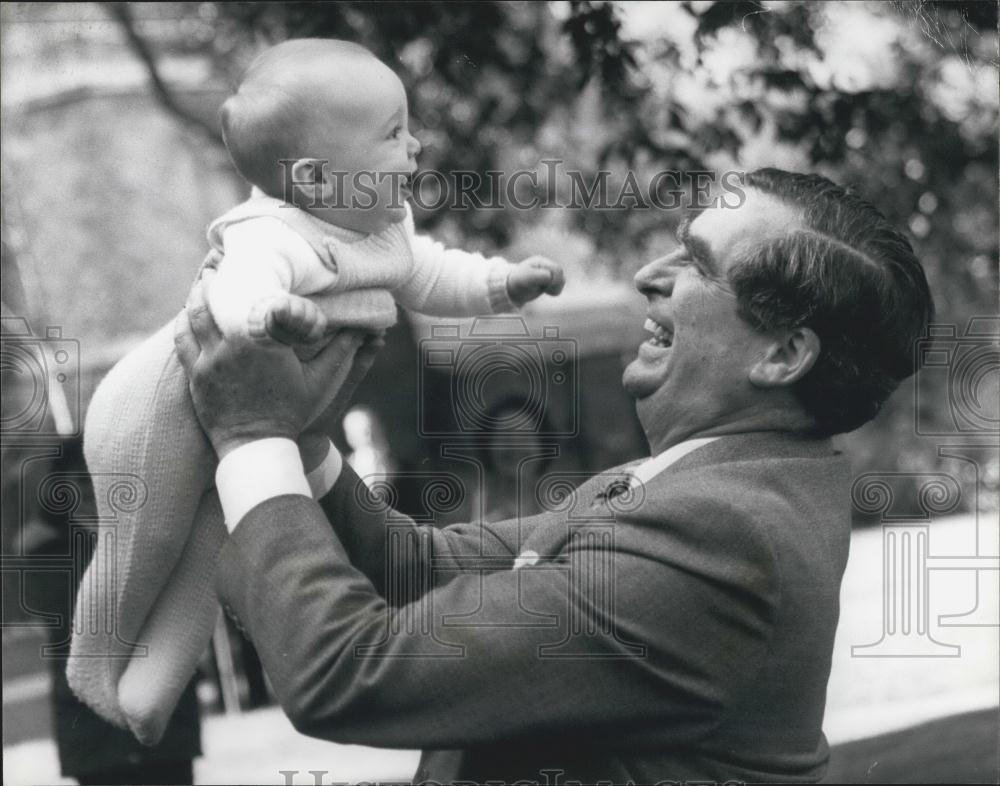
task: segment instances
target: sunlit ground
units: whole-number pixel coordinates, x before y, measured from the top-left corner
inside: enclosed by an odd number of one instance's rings
[[[904,729],[873,744],[858,742],[833,751],[838,774],[852,780],[888,776],[890,765],[903,772],[902,782],[961,771],[970,764],[964,754],[951,765],[947,756],[959,757],[962,746],[975,746],[979,773],[997,760],[996,713],[982,713],[936,724],[914,732],[904,731],[921,723],[997,706],[1000,695],[999,571],[982,572],[978,585],[971,571],[931,570],[929,587],[930,635],[937,642],[961,648],[951,657],[852,657],[852,646],[870,644],[882,637],[882,531],[875,528],[855,532],[842,595],[842,614],[835,647],[825,727],[832,746]],[[314,783],[310,770],[322,771],[321,783],[408,779],[417,763],[417,752],[377,750],[315,741],[297,734],[277,708],[240,715],[208,717],[203,728],[204,756],[196,762],[197,783],[286,783],[282,770],[299,771],[291,776],[295,784]],[[4,784],[73,783],[59,777],[54,743],[44,739],[4,749]],[[976,523],[972,516],[936,520],[930,527],[929,556],[968,556],[975,553]],[[951,621],[978,625],[939,626],[938,615],[958,614],[975,609],[975,616]],[[992,535],[996,520],[981,522],[980,543]],[[850,761],[836,759],[838,750],[850,753]],[[921,761],[934,761],[937,768],[932,774]],[[907,763],[913,761],[913,772],[905,773]]]

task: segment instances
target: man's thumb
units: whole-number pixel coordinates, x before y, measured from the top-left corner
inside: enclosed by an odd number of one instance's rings
[[[364,334],[357,330],[342,330],[333,337],[329,342],[318,354],[306,363],[311,375],[320,379],[342,381],[350,370],[355,354],[364,341]]]

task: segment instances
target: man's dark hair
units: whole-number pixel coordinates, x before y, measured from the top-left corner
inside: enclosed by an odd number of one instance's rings
[[[802,210],[802,225],[758,247],[730,268],[729,279],[737,296],[739,314],[758,330],[810,327],[819,337],[822,350],[813,368],[792,389],[807,413],[814,418],[817,432],[828,435],[850,431],[872,419],[901,381],[916,371],[913,347],[933,318],[933,303],[926,277],[909,241],[869,202],[820,175],[792,173],[768,167],[747,174],[746,187],[774,196]]]

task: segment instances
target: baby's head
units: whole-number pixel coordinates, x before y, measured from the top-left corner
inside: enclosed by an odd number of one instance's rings
[[[241,175],[269,195],[297,205],[333,223],[363,232],[376,232],[405,217],[404,202],[408,195],[408,177],[414,172],[420,145],[409,133],[407,99],[400,79],[364,47],[353,43],[328,39],[294,39],[277,45],[258,56],[246,71],[237,92],[224,103],[221,115],[224,140]]]

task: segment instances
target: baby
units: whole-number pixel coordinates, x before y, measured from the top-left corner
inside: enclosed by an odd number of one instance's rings
[[[362,46],[334,40],[302,39],[282,43],[256,58],[222,112],[223,135],[237,169],[254,187],[250,199],[211,223],[208,234],[212,249],[205,264],[218,268],[207,296],[214,318],[226,335],[293,344],[301,358],[315,354],[327,335],[344,326],[380,331],[395,323],[398,304],[424,314],[461,317],[511,310],[545,293],[558,295],[564,282],[560,267],[548,259],[534,256],[516,265],[449,248],[416,233],[406,199],[420,145],[408,130],[408,104],[400,78]],[[130,728],[142,742],[156,743],[214,630],[219,611],[212,587],[216,553],[227,535],[213,481],[215,456],[196,422],[184,374],[173,351],[171,323],[121,361],[106,377],[91,401],[85,427],[85,452],[103,522],[115,522],[112,544],[98,549],[80,587],[68,673],[71,688],[105,719]],[[131,480],[138,493],[122,501],[122,479]]]

